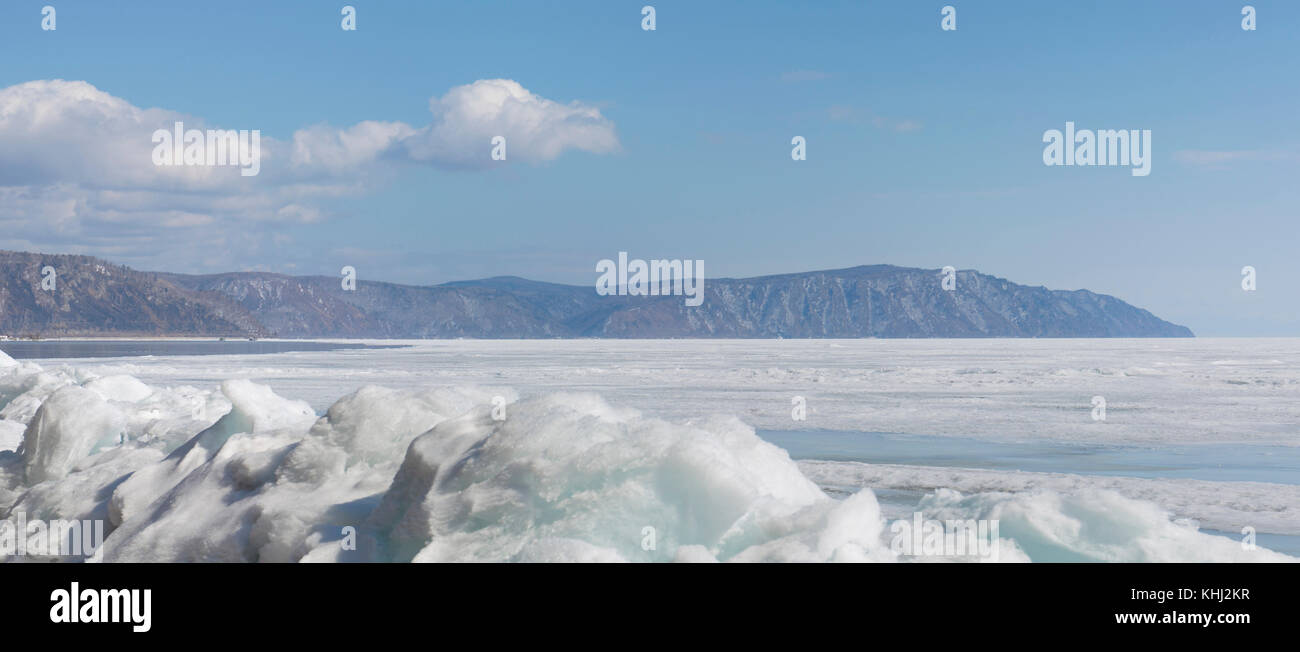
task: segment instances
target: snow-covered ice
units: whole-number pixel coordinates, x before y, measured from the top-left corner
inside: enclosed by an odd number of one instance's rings
[[[946,488],[969,494],[1005,494],[1028,493],[1044,490],[1061,494],[1109,491],[1159,505],[1176,515],[1195,519],[1201,526],[1227,532],[1235,531],[1248,524],[1263,532],[1300,536],[1300,485],[1254,482],[1214,482],[1186,479],[1144,478],[943,467],[804,460],[798,464],[805,475],[822,487],[850,491],[866,488],[926,493]]]
[[[1006,440],[1024,439],[1159,444],[1174,442],[1251,442],[1300,447],[1300,339],[1186,339],[760,340],[496,340],[372,341],[376,344],[409,344],[410,348],[244,356],[167,357],[77,361],[78,366],[103,375],[128,374],[152,385],[213,386],[228,378],[252,378],[271,384],[281,394],[304,400],[320,411],[351,390],[372,383],[397,388],[506,384],[527,396],[561,389],[596,392],[614,404],[634,407],[660,418],[683,420],[711,414],[731,414],[760,429],[789,429],[791,396],[807,398],[807,429],[967,436]],[[1092,396],[1107,399],[1107,420],[1095,423],[1090,417]]]
[[[1174,479],[1103,478],[1070,474],[800,461],[758,436],[753,427],[791,429],[790,397],[807,397],[807,428],[951,435],[997,440],[1099,441],[1150,444],[1232,442],[1296,447],[1300,420],[1300,340],[1250,340],[696,341],[421,341],[406,349],[17,363],[0,353],[0,451],[0,504],[0,520],[20,512],[29,518],[106,520],[103,561],[894,561],[878,489],[919,491],[921,509],[938,518],[1001,520],[1002,560],[1197,561],[1271,561],[1291,558],[1197,530],[1197,526],[1229,529],[1248,519],[1260,532],[1299,533],[1295,485]],[[1089,397],[1107,396],[1108,420],[1091,420]],[[852,489],[842,500],[825,493],[830,487]]]

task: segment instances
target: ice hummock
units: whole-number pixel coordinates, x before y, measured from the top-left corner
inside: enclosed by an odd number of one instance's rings
[[[269,386],[234,378],[215,390],[150,386],[128,375],[99,376],[79,367],[44,367],[0,357],[0,443],[13,450],[0,453],[0,519],[21,512],[44,519],[104,519],[103,561],[894,561],[885,518],[870,487],[839,501],[826,495],[783,450],[759,438],[751,427],[731,416],[672,423],[609,404],[598,395],[558,393],[521,400],[509,388],[466,387],[397,390],[367,385],[338,400],[320,417],[304,402],[280,397]],[[1266,550],[1243,551],[1237,542],[1199,532],[1156,505],[1103,491],[1062,492],[1038,488],[1022,492],[959,493],[942,488],[926,498],[925,509],[954,518],[1001,518],[1004,560],[1289,560]]]

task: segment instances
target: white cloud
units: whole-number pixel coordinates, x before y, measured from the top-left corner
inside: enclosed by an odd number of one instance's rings
[[[400,122],[364,122],[343,131],[322,125],[295,132],[292,163],[296,165],[321,166],[329,170],[350,169],[358,165],[380,161],[408,161],[428,163],[439,167],[471,169],[498,164],[491,159],[492,139],[500,135],[506,139],[507,160],[534,163],[549,161],[572,149],[600,154],[619,150],[619,143],[613,125],[597,108],[579,103],[561,104],[532,93],[513,80],[495,79],[459,86],[428,102],[433,121],[420,129]]]
[[[361,166],[373,164],[396,144],[412,137],[418,131],[405,123],[366,121],[345,129],[338,129],[325,125],[318,125],[299,130],[294,133],[290,164],[299,169],[318,168],[337,175],[354,172]]]
[[[0,89],[0,248],[19,246],[107,255],[125,250],[134,258],[148,250],[171,252],[176,261],[206,260],[211,243],[228,242],[236,230],[241,241],[257,241],[273,224],[318,222],[329,217],[329,200],[372,191],[393,165],[430,165],[445,169],[473,169],[502,164],[491,160],[491,138],[506,136],[509,162],[539,163],[552,160],[571,150],[606,154],[620,147],[612,122],[595,107],[576,102],[563,104],[535,95],[513,80],[495,79],[460,86],[430,100],[431,122],[421,127],[398,122],[366,121],[345,128],[317,125],[298,129],[287,142],[262,135],[260,174],[245,178],[235,166],[155,166],[153,132],[183,122],[186,129],[259,129],[259,125],[210,125],[203,118],[161,108],[140,108],[82,81],[38,80]]]
[[[92,187],[108,187],[152,185],[172,185],[171,181],[160,177],[160,173],[176,172],[180,169],[156,170],[148,156],[152,149],[149,138],[152,131],[183,117],[176,113],[157,109],[141,109],[99,90],[87,83],[50,80],[28,82],[0,90],[0,178],[6,186],[20,184],[34,186],[70,183]]]
[[[597,108],[577,103],[564,105],[535,95],[513,80],[483,80],[454,88],[442,97],[430,100],[430,109],[434,116],[432,124],[404,143],[412,158],[442,165],[475,167],[490,164],[491,139],[500,135],[506,138],[509,158],[530,162],[550,161],[571,148],[598,154],[616,151],[619,145],[612,122],[602,116]]]

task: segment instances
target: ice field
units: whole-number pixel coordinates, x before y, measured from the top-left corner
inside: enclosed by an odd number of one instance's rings
[[[235,355],[0,360],[0,449],[22,449],[0,455],[0,519],[21,511],[30,518],[106,519],[103,560],[185,561],[712,560],[894,561],[887,523],[919,511],[942,518],[999,520],[1002,561],[1278,561],[1300,554],[1300,344],[1296,339],[1153,340],[609,340],[381,342],[405,347]],[[1241,545],[1243,527],[1258,532],[1258,548]],[[1106,399],[1105,420],[1093,419],[1094,396]],[[356,529],[356,549],[340,545],[345,527]],[[806,401],[806,419],[791,416],[795,396]],[[505,400],[504,419],[492,413],[495,396]],[[655,549],[644,547],[645,527],[655,530]]]

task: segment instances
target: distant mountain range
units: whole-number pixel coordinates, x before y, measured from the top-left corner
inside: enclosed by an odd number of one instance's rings
[[[971,270],[957,272],[955,292],[941,288],[941,271],[878,265],[740,279],[706,279],[703,305],[688,308],[680,296],[599,296],[593,286],[571,286],[507,277],[419,286],[359,280],[355,291],[343,291],[339,278],[246,272],[205,275],[141,272],[90,257],[0,251],[0,334],[12,336],[192,336],[386,338],[746,338],[1071,337],[1192,337],[1192,332],[1113,297],[1083,290],[1065,291],[1025,286]],[[54,291],[42,289],[42,269],[48,265],[56,271]]]

